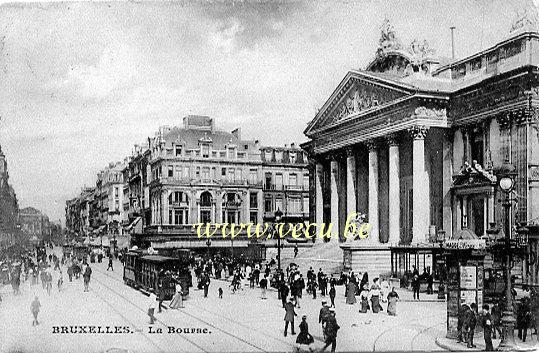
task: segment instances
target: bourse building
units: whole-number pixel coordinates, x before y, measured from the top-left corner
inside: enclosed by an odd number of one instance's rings
[[[383,25],[379,48],[374,59],[365,70],[352,70],[348,72],[307,127],[305,133],[310,141],[301,146],[308,151],[311,163],[315,163],[311,177],[314,183],[312,220],[318,223],[332,223],[334,232],[339,234],[345,265],[355,271],[390,272],[392,264],[391,247],[421,247],[432,242],[442,229],[450,240],[463,232],[475,234],[478,238],[488,236],[487,230],[494,223],[500,224],[503,220],[503,210],[498,200],[503,197],[498,188],[493,170],[507,160],[517,167],[515,195],[519,202],[512,209],[512,221],[527,222],[529,229],[529,256],[522,262],[521,275],[524,282],[538,284],[538,269],[537,265],[539,202],[539,32],[522,28],[500,43],[468,57],[446,63],[434,57],[427,44],[415,41],[406,49],[400,43],[388,22]],[[367,239],[345,240],[343,235],[347,216],[352,212],[364,213],[372,228]]]

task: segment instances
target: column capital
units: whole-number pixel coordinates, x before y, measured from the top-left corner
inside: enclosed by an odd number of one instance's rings
[[[398,146],[400,141],[399,135],[397,133],[393,133],[386,136],[385,137],[385,138],[387,142],[390,147],[394,146]]]
[[[346,157],[353,157],[355,155],[356,151],[353,147],[349,146],[350,147],[346,147],[345,152],[346,150]]]
[[[408,131],[413,139],[416,140],[421,140],[425,139],[427,133],[429,128],[423,125],[416,125],[409,128],[408,127]]]
[[[374,140],[369,140],[365,141],[365,145],[367,146],[369,152],[376,151],[378,148],[378,143],[377,141],[373,139]]]
[[[506,113],[501,113],[497,115],[496,116],[497,123],[499,124],[500,130],[506,130],[510,128],[512,122],[511,115],[509,112],[504,112]]]

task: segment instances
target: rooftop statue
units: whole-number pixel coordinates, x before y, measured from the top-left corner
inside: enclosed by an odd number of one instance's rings
[[[390,23],[390,21],[386,18],[383,22],[380,28],[381,30],[381,36],[379,42],[379,47],[377,53],[378,56],[383,56],[388,51],[393,50],[397,50],[401,49],[401,45],[399,41],[396,37],[394,27]]]

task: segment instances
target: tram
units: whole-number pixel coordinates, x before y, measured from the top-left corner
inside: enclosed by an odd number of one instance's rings
[[[64,244],[66,245],[63,245],[63,253],[65,257],[68,257],[72,255],[73,251],[73,246],[68,244]]]
[[[89,250],[88,246],[82,245],[76,245],[73,247],[73,251],[72,253],[74,258],[78,259],[79,261],[83,261],[87,259],[87,257],[89,254]]]
[[[150,254],[146,251],[138,250],[130,250],[125,254],[124,273],[123,275],[124,283],[134,288],[147,292],[154,292],[157,296],[160,289],[165,300],[171,300],[175,293],[175,281],[180,281],[183,290],[182,295],[187,296],[192,283],[188,260],[180,253],[176,253],[175,256],[166,256],[155,254]]]

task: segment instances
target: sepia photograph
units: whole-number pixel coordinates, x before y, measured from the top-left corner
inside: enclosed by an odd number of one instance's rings
[[[0,353],[77,353],[274,352],[305,353],[340,352],[539,352],[539,0],[268,0],[54,1],[0,1]]]

